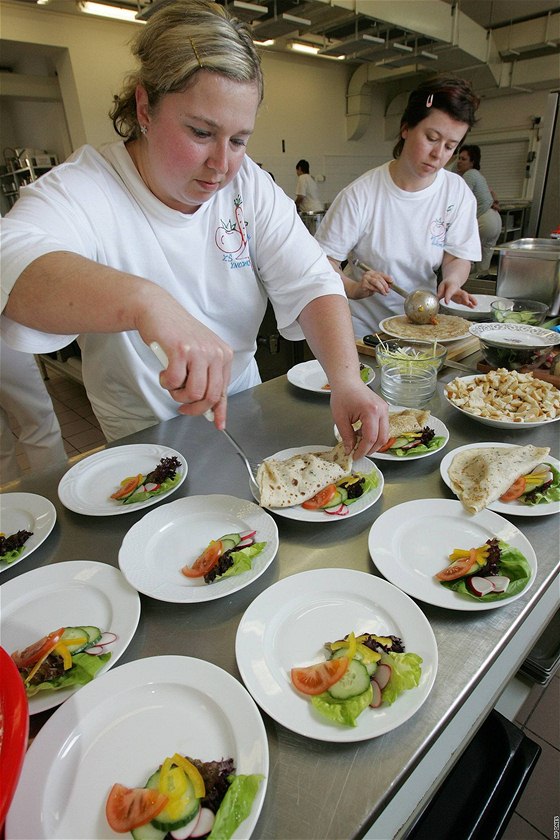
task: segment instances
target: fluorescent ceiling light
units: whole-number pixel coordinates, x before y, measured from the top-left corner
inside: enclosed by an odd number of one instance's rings
[[[336,56],[353,54],[368,49],[374,45],[385,45],[385,39],[380,37],[366,34],[363,34],[351,37],[336,44],[320,50],[320,55],[325,56]]]
[[[299,42],[293,41],[289,43],[289,47],[293,50],[302,53],[311,54],[316,56],[319,51],[319,47]]]
[[[258,46],[267,47],[274,45],[275,42],[274,39],[270,39],[263,40],[261,41],[253,39],[253,43]]]
[[[136,15],[136,11],[132,9],[115,6],[94,2],[90,0],[84,0],[78,4],[82,12],[98,16],[134,22],[145,22],[143,21],[137,21]]]
[[[300,29],[311,26],[312,21],[308,19],[295,16],[284,12],[281,16],[271,18],[258,23],[253,27],[253,33],[255,37],[259,39],[275,38],[295,32]]]

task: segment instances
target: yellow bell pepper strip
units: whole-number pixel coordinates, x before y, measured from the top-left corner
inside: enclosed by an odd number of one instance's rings
[[[185,757],[177,753],[175,753],[172,758],[165,760],[170,762],[171,764],[181,768],[186,774],[193,785],[195,796],[201,800],[206,794],[204,780],[197,767]],[[163,766],[165,768],[165,761]]]
[[[54,652],[61,656],[63,662],[64,670],[68,670],[72,667],[73,663],[71,654],[67,646],[64,642],[60,641],[54,648]]]

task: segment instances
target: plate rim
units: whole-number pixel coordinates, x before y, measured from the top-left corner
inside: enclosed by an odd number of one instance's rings
[[[476,612],[485,611],[509,605],[526,594],[534,583],[538,569],[536,554],[528,538],[515,526],[498,513],[486,509],[475,515],[468,514],[459,500],[428,498],[430,499],[415,499],[400,503],[385,511],[373,522],[368,534],[368,551],[371,563],[385,579],[404,591],[411,597],[430,605],[461,612]],[[410,507],[425,504],[432,506],[434,503],[443,508],[453,509],[472,520],[478,517],[495,517],[509,529],[514,529],[514,536],[524,543],[523,553],[528,553],[527,559],[531,567],[532,575],[526,587],[520,592],[508,599],[498,601],[479,603],[458,598],[451,603],[445,602],[446,594],[451,591],[443,587],[439,590],[434,590],[442,593],[442,598],[435,597],[429,599],[417,593],[412,593],[407,589],[403,588],[403,584],[394,583],[373,558],[372,549],[373,533],[383,516],[405,506]],[[389,567],[389,573],[396,567]]]
[[[260,577],[272,563],[276,557],[279,549],[279,540],[278,527],[272,516],[263,508],[249,500],[226,494],[202,494],[180,498],[147,512],[140,520],[132,525],[124,535],[118,553],[117,560],[119,569],[129,584],[140,593],[157,600],[167,603],[192,604],[203,603],[231,595],[248,586]],[[240,584],[222,592],[211,585],[204,587],[188,588],[184,591],[207,593],[206,597],[172,600],[160,597],[144,588],[140,589],[129,578],[121,564],[121,555],[126,540],[134,529],[139,529],[142,525],[146,526],[145,520],[150,516],[153,520],[158,516],[162,516],[169,507],[173,506],[177,508],[191,504],[195,501],[200,501],[206,499],[226,499],[237,502],[239,506],[250,506],[267,518],[268,523],[272,529],[275,543],[272,547],[272,555],[258,573],[251,576],[243,582],[243,575],[236,576]],[[233,577],[227,580],[235,580]]]
[[[37,787],[37,767],[42,774],[47,774],[51,767],[50,757],[60,752],[61,738],[75,731],[78,725],[80,706],[91,702],[90,695],[94,698],[109,692],[113,683],[121,689],[129,689],[132,681],[136,687],[152,684],[157,676],[168,675],[168,681],[178,680],[181,675],[180,667],[182,663],[185,671],[191,673],[187,665],[198,672],[208,670],[227,685],[245,705],[245,715],[249,708],[253,714],[253,724],[256,728],[262,752],[264,778],[260,786],[251,813],[248,818],[252,833],[258,820],[264,802],[270,771],[268,740],[262,717],[250,693],[232,674],[215,664],[195,657],[169,654],[138,659],[121,665],[106,675],[102,685],[94,680],[85,686],[86,693],[74,695],[56,711],[40,730],[29,749],[18,787],[6,822],[7,836],[17,838],[27,837],[25,825],[18,824],[18,817],[29,817],[29,805],[25,795],[25,788],[27,784]],[[44,832],[36,837],[40,840],[48,840]],[[65,728],[67,718],[72,728]],[[37,820],[30,825],[35,830]],[[185,681],[175,684],[187,685]],[[141,677],[146,670],[146,678]],[[52,736],[52,744],[47,743]],[[18,802],[22,798],[21,808]],[[47,746],[42,746],[46,740]]]
[[[137,630],[141,613],[141,604],[138,592],[130,586],[118,568],[100,561],[88,560],[75,560],[52,563],[32,570],[13,578],[2,585],[3,616],[0,620],[0,627],[10,621],[5,616],[6,610],[11,604],[5,600],[11,595],[10,590],[16,590],[16,596],[11,596],[13,604],[14,597],[22,597],[23,593],[18,593],[18,589],[25,588],[29,582],[28,576],[32,575],[36,578],[47,578],[45,582],[35,580],[34,585],[49,585],[48,579],[52,574],[56,579],[50,583],[57,583],[56,577],[60,575],[69,583],[79,571],[94,568],[97,574],[107,575],[109,583],[121,582],[129,591],[124,597],[130,597],[131,619],[127,633],[130,637],[118,655],[112,655],[92,681],[84,686],[77,685],[56,691],[41,692],[28,699],[29,715],[37,714],[51,709],[63,704],[81,690],[109,671],[126,652]],[[113,607],[114,588],[109,586],[103,591]],[[54,620],[52,626],[59,626]]]
[[[106,447],[83,458],[69,468],[59,481],[57,488],[58,498],[67,509],[82,515],[95,516],[109,516],[120,515],[141,510],[170,497],[181,485],[185,481],[188,471],[188,462],[184,455],[173,447],[155,443],[140,443]],[[91,464],[108,457],[117,452],[121,453],[126,450],[137,450],[146,448],[155,448],[158,454],[162,452],[170,453],[179,458],[184,466],[184,472],[179,482],[165,493],[131,505],[123,505],[105,510],[85,510],[68,498],[66,487],[72,480],[72,472],[76,476],[85,471],[84,464]]]
[[[289,730],[304,737],[331,743],[351,743],[365,741],[385,734],[397,728],[416,714],[428,698],[433,687],[438,672],[438,651],[436,638],[433,629],[424,613],[409,595],[380,576],[354,569],[332,567],[310,569],[292,574],[280,579],[262,592],[247,608],[241,619],[236,633],[235,646],[236,661],[245,686],[259,707],[275,721]],[[295,728],[288,723],[272,710],[266,700],[262,702],[256,698],[246,676],[248,670],[245,666],[240,651],[243,644],[242,639],[244,626],[251,618],[252,614],[264,602],[279,590],[294,588],[301,591],[303,577],[310,578],[321,577],[326,580],[333,577],[346,584],[351,580],[358,580],[364,585],[355,590],[363,593],[366,588],[384,590],[386,600],[387,592],[410,609],[410,615],[420,622],[426,634],[424,641],[430,649],[431,661],[427,663],[429,672],[424,689],[425,695],[419,704],[402,720],[394,725],[375,733],[364,733],[359,724],[355,727],[338,727],[334,724],[325,730],[314,731],[311,717],[311,732],[307,726]]]
[[[467,384],[473,381],[477,377],[487,375],[482,372],[463,376],[456,376],[448,382],[444,383],[443,392],[444,398],[449,405],[466,416],[473,419],[478,422],[492,427],[512,430],[521,429],[540,428],[548,424],[556,422],[560,420],[560,412],[557,417],[535,422],[534,421],[526,422],[502,421],[481,417],[465,410],[452,402],[447,395],[447,389],[451,382],[458,380]]]
[[[524,505],[520,505],[513,508],[509,508],[509,503],[504,503],[497,500],[484,508],[494,512],[507,515],[535,517],[560,513],[560,502],[557,502],[557,509],[546,509],[548,505],[538,505],[534,506]],[[451,457],[459,452],[471,449],[495,447],[502,448],[512,448],[520,445],[507,442],[485,442],[467,444],[457,447],[446,454],[440,463],[440,474],[442,479],[451,492],[455,494],[449,480],[448,469],[452,461]],[[560,471],[560,461],[550,454],[543,461],[547,459],[552,460],[556,469]]]
[[[302,505],[295,505],[285,508],[264,508],[266,510],[290,520],[322,524],[327,522],[344,521],[351,517],[356,516],[372,507],[383,495],[384,487],[384,477],[381,471],[369,456],[365,456],[357,462],[364,460],[365,464],[371,463],[372,469],[368,472],[376,472],[378,480],[378,495],[366,506],[354,512],[352,511],[353,505],[349,507],[349,513],[345,516],[333,516],[326,514],[320,518],[321,511],[305,511],[291,514],[287,511],[296,511]],[[286,454],[286,458],[296,454],[332,449],[332,446],[316,444],[294,447],[288,447],[264,458],[262,460],[272,459],[281,454],[290,453]]]
[[[417,343],[433,345],[434,339],[403,338],[403,337],[388,331],[385,326],[386,322],[391,318],[399,316],[391,315],[383,319],[379,324],[379,331],[385,332],[388,335],[401,341],[407,341]],[[436,343],[445,344],[467,339],[469,338],[469,328],[465,333],[457,337],[441,339],[441,338],[436,339]],[[461,316],[452,316],[456,318]]]
[[[316,367],[324,373],[326,379],[326,375],[322,366],[317,359],[310,359],[291,366],[286,373],[287,379],[293,386],[309,392],[322,394],[330,397],[331,393],[330,389],[308,387],[297,381],[294,381],[294,373],[297,369],[301,370],[306,367],[309,369]],[[376,373],[372,366],[368,364],[362,363],[370,372],[370,377],[365,384],[369,385],[376,379]]]
[[[57,521],[57,512],[53,503],[46,497],[40,494],[20,491],[8,492],[0,494],[0,509],[3,505],[3,500],[12,497],[32,497],[45,503],[43,514],[50,514],[51,520],[46,527],[46,531],[36,543],[30,549],[25,551],[17,558],[8,564],[6,561],[0,561],[0,574],[3,572],[13,568],[20,562],[30,556],[35,550],[41,546],[52,532]],[[35,515],[33,511],[29,509],[29,513]],[[28,544],[25,545],[29,548]]]

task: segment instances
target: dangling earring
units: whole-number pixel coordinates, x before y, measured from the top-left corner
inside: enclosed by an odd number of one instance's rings
[[[148,130],[147,127],[148,126],[142,125],[140,127],[140,131],[142,135],[146,135]]]

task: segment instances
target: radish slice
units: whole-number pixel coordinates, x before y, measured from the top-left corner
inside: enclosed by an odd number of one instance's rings
[[[118,639],[117,635],[111,632],[103,632],[100,638],[96,643],[96,646],[100,646],[103,647],[109,645],[113,643]]]
[[[349,513],[349,508],[343,503],[337,508],[331,509],[325,508],[322,510],[326,513],[330,515],[335,515],[344,516]]]
[[[371,680],[371,684],[373,692],[372,699],[369,705],[373,708],[378,708],[382,702],[381,689],[378,684],[373,677]]]
[[[381,690],[385,688],[389,681],[391,677],[392,673],[392,669],[390,665],[386,664],[379,664],[372,678],[378,685]]]
[[[473,576],[466,579],[466,585],[470,592],[478,597],[482,597],[495,591],[494,585],[489,577],[486,578],[477,576]]]
[[[489,576],[485,579],[493,584],[494,589],[497,593],[501,593],[506,591],[509,585],[510,580],[507,576],[501,575],[494,576]]]
[[[102,654],[105,653],[104,646],[98,645],[96,645],[91,647],[84,650],[83,652],[88,654],[97,656]]]
[[[187,838],[191,837],[193,831],[198,823],[201,809],[199,809],[193,818],[184,826],[178,829],[176,829],[170,832],[171,837],[175,840],[187,840]]]
[[[213,812],[209,809],[205,807],[202,807],[199,813],[199,817],[196,825],[190,836],[194,838],[202,837],[210,833],[214,823],[215,817]]]
[[[144,484],[144,490],[148,492],[151,492],[159,488],[160,485],[152,482],[151,482]]]
[[[252,539],[256,534],[256,530],[255,530],[242,534],[240,534],[241,541],[244,542],[245,540]]]

